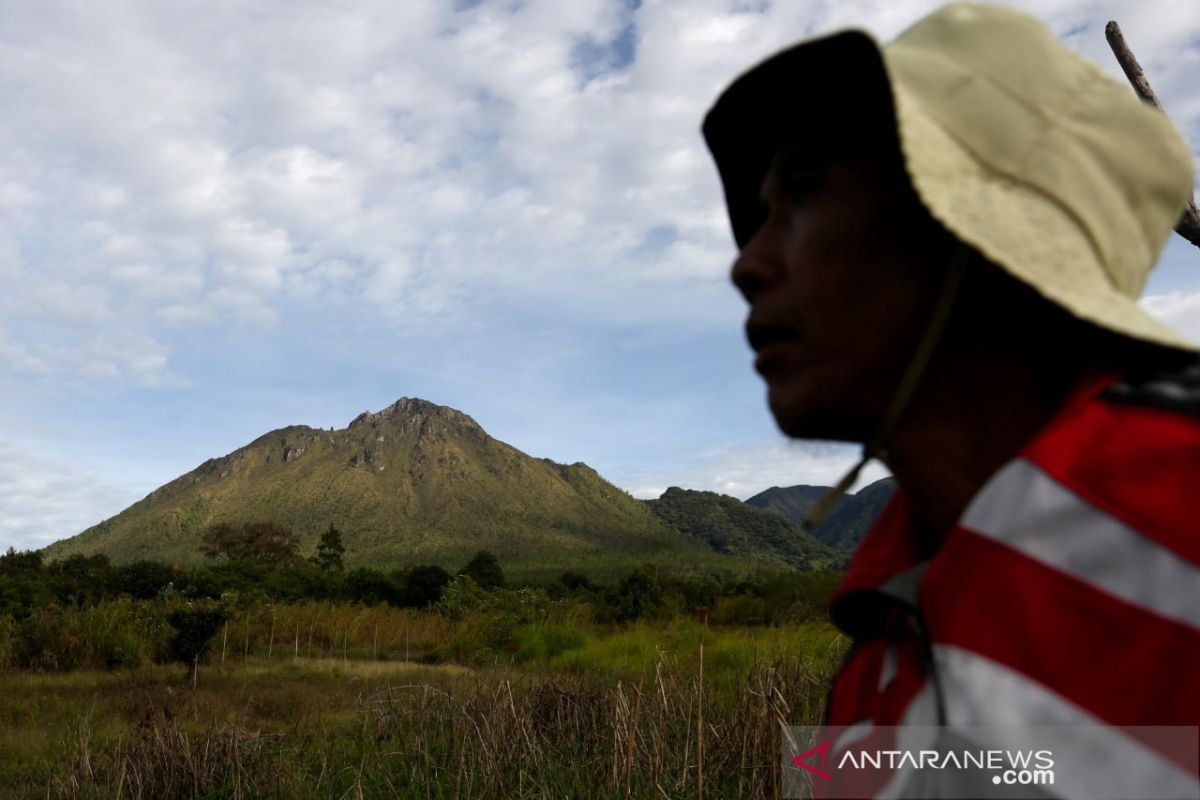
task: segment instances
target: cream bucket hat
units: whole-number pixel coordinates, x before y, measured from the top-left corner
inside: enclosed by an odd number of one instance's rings
[[[857,127],[880,124],[864,112],[864,98],[890,94],[900,149],[913,187],[931,215],[962,241],[1054,303],[1078,317],[1134,339],[1188,351],[1200,348],[1145,312],[1136,302],[1160,251],[1184,207],[1192,187],[1192,155],[1164,114],[1142,104],[1128,88],[1056,40],[1036,19],[998,5],[953,4],[933,12],[883,48],[865,32],[849,31],[806,42],[771,57],[736,80],[721,96],[704,121],[704,135],[720,171],[735,238],[744,247],[762,222],[759,186],[779,143],[812,141],[814,147],[834,147]]]

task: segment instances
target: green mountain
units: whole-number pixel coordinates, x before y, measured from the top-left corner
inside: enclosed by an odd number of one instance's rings
[[[743,558],[730,557],[662,522],[646,505],[606,481],[584,463],[566,465],[532,457],[488,435],[469,415],[419,399],[403,398],[379,413],[362,413],[344,429],[327,431],[298,425],[276,430],[225,456],[209,460],[111,518],[47,548],[50,560],[77,554],[105,553],[118,563],[145,558],[185,564],[203,561],[198,546],[204,530],[214,523],[268,521],[290,528],[300,536],[302,552],[312,552],[321,533],[334,523],[344,534],[347,564],[387,568],[430,562],[457,569],[481,548],[496,552],[509,575],[533,577],[560,574],[565,568],[609,575],[650,561],[686,570],[743,570],[779,559],[749,550]]]
[[[644,501],[657,516],[669,525],[721,553],[745,557],[767,555],[780,566],[800,570],[825,567],[840,568],[845,564],[845,554],[819,542],[794,523],[773,512],[754,507],[732,497],[711,492],[670,487],[659,499]]]
[[[840,499],[830,514],[814,533],[816,539],[825,544],[845,552],[852,551],[865,535],[890,499],[896,484],[894,478],[885,478],[868,485],[856,493],[846,495]],[[746,504],[772,512],[798,525],[802,522],[810,509],[829,487],[799,485],[790,487],[773,487],[745,500]]]

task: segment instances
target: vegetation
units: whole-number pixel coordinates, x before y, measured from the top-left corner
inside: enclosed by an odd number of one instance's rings
[[[568,465],[529,456],[491,437],[466,414],[419,400],[404,399],[380,413],[359,415],[346,429],[327,431],[298,426],[273,431],[228,455],[208,461],[97,526],[47,547],[48,559],[105,554],[117,565],[144,559],[193,567],[203,561],[202,552],[238,561],[247,536],[276,537],[294,531],[295,541],[280,537],[278,554],[256,547],[256,551],[274,560],[291,558],[293,542],[300,553],[316,553],[317,568],[329,572],[358,567],[390,570],[430,564],[455,571],[481,549],[494,553],[508,579],[547,581],[566,570],[614,581],[643,564],[703,574],[713,571],[746,574],[761,570],[836,567],[842,556],[825,549],[797,528],[727,497],[676,490],[649,504],[631,497],[582,463]],[[265,523],[276,527],[269,531],[249,529]]]
[[[468,574],[455,576],[432,607],[417,609],[333,599],[281,601],[262,592],[226,592],[221,606],[190,599],[173,583],[149,601],[123,594],[82,604],[54,600],[21,616],[0,615],[0,794],[7,797],[538,797],[695,797],[701,780],[709,797],[774,797],[779,785],[779,724],[814,724],[820,717],[828,682],[848,643],[823,618],[836,574],[792,574],[729,585],[714,579],[665,577],[643,568],[608,586],[566,575],[550,584],[484,591]],[[181,675],[163,664],[189,659],[207,670],[195,689],[183,689]],[[692,618],[702,604],[709,610],[707,626]],[[55,565],[30,571],[49,580]],[[63,584],[46,587],[56,599]]]
[[[194,691],[179,691],[177,674],[154,665],[125,671],[43,675],[27,673],[0,674],[0,753],[0,793],[7,797],[95,798],[338,797],[390,798],[627,797],[696,798],[701,780],[707,797],[765,798],[777,796],[780,779],[780,723],[809,724],[819,721],[827,682],[842,648],[836,638],[818,626],[759,632],[711,630],[680,620],[660,628],[641,624],[625,630],[585,632],[564,654],[535,656],[516,667],[506,663],[470,666],[355,659],[252,655],[213,669]]]
[[[288,563],[298,558],[298,538],[293,532],[272,522],[250,522],[239,525],[232,525],[228,523],[218,523],[208,528],[201,538],[201,551],[206,557],[213,558],[224,557],[231,561],[252,561],[267,565]],[[323,554],[319,546],[317,559]]]
[[[480,551],[460,570],[459,574],[469,577],[481,588],[487,591],[502,588],[506,585],[505,576],[497,558],[494,554],[486,551]]]
[[[546,580],[569,568],[616,577],[645,562],[693,564],[696,570],[751,571],[757,563],[725,557],[663,524],[644,504],[606,481],[585,464],[567,465],[532,457],[489,436],[474,420],[459,411],[419,400],[404,399],[378,414],[362,414],[345,429],[324,431],[297,425],[270,432],[230,454],[209,461],[165,485],[112,518],[46,549],[49,559],[103,553],[118,565],[145,558],[192,567],[201,562],[201,542],[207,531],[224,524],[236,530],[264,520],[295,533],[300,552],[313,553],[333,522],[345,549],[345,568],[400,569],[430,563],[455,571],[482,548],[496,554],[509,577]]]
[[[324,571],[340,571],[344,569],[343,557],[345,552],[345,548],[340,531],[331,523],[329,529],[322,534],[317,546],[317,552],[313,559],[313,563],[320,569]]]
[[[776,797],[780,787],[780,725],[819,722],[828,682],[848,643],[825,619],[838,574],[823,572],[673,574],[650,562],[608,580],[570,570],[537,583],[509,578],[494,552],[475,551],[454,574],[433,563],[400,569],[338,568],[345,546],[331,525],[309,558],[301,558],[284,530],[245,524],[220,527],[208,538],[215,556],[191,567],[77,555],[47,564],[40,553],[7,552],[0,563],[0,796],[65,798],[352,797]],[[187,664],[187,682],[168,665]]]
[[[208,651],[214,637],[229,618],[228,612],[220,606],[201,606],[176,609],[167,616],[168,621],[175,631],[168,643],[169,653],[173,659],[186,665],[189,670],[189,682],[192,688],[196,687],[199,661]]]
[[[657,500],[648,501],[651,510],[667,524],[719,552],[731,555],[749,556],[769,554],[781,568],[804,569],[840,567],[844,565],[846,555],[817,541],[796,524],[778,514],[748,505],[732,497],[711,492],[688,490],[672,487]]]
[[[847,553],[851,552],[863,538],[893,494],[896,485],[894,478],[885,478],[872,483],[855,493],[848,494],[839,499],[832,512],[812,534],[822,543]],[[773,487],[747,499],[746,504],[771,511],[798,525],[803,521],[814,504],[828,491],[828,487],[800,485],[789,487]]]

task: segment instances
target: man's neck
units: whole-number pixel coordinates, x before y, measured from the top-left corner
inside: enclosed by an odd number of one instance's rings
[[[1065,405],[1077,390],[1114,372],[1113,368],[1098,366],[1057,371],[1030,367],[1030,362],[1017,354],[989,353],[931,370],[887,446],[887,464],[908,495],[914,515],[941,540],[950,532],[975,494],[1000,467],[1010,461]]]

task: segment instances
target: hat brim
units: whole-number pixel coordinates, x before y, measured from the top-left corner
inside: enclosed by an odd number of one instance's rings
[[[719,171],[735,242],[744,248],[766,219],[760,194],[762,183],[780,145],[832,148],[863,140],[861,134],[874,130],[877,143],[881,124],[894,137],[913,188],[932,217],[999,267],[1077,317],[1130,338],[1178,350],[1200,351],[1200,347],[1146,312],[1135,300],[1112,286],[1098,258],[1095,245],[1068,209],[1056,200],[987,166],[949,133],[896,78],[897,69],[887,52],[866,32],[851,30],[805,42],[776,54],[737,78],[722,94],[706,116],[702,131]]]
[[[775,55],[741,75],[723,92],[703,121],[703,134],[718,168],[736,244],[743,248],[765,220],[760,193],[762,182],[780,145],[809,145],[816,151],[833,147],[851,134],[864,132],[866,126],[878,130],[880,118],[868,119],[868,109],[890,109],[889,88],[878,45],[861,31],[846,31],[800,44]]]

